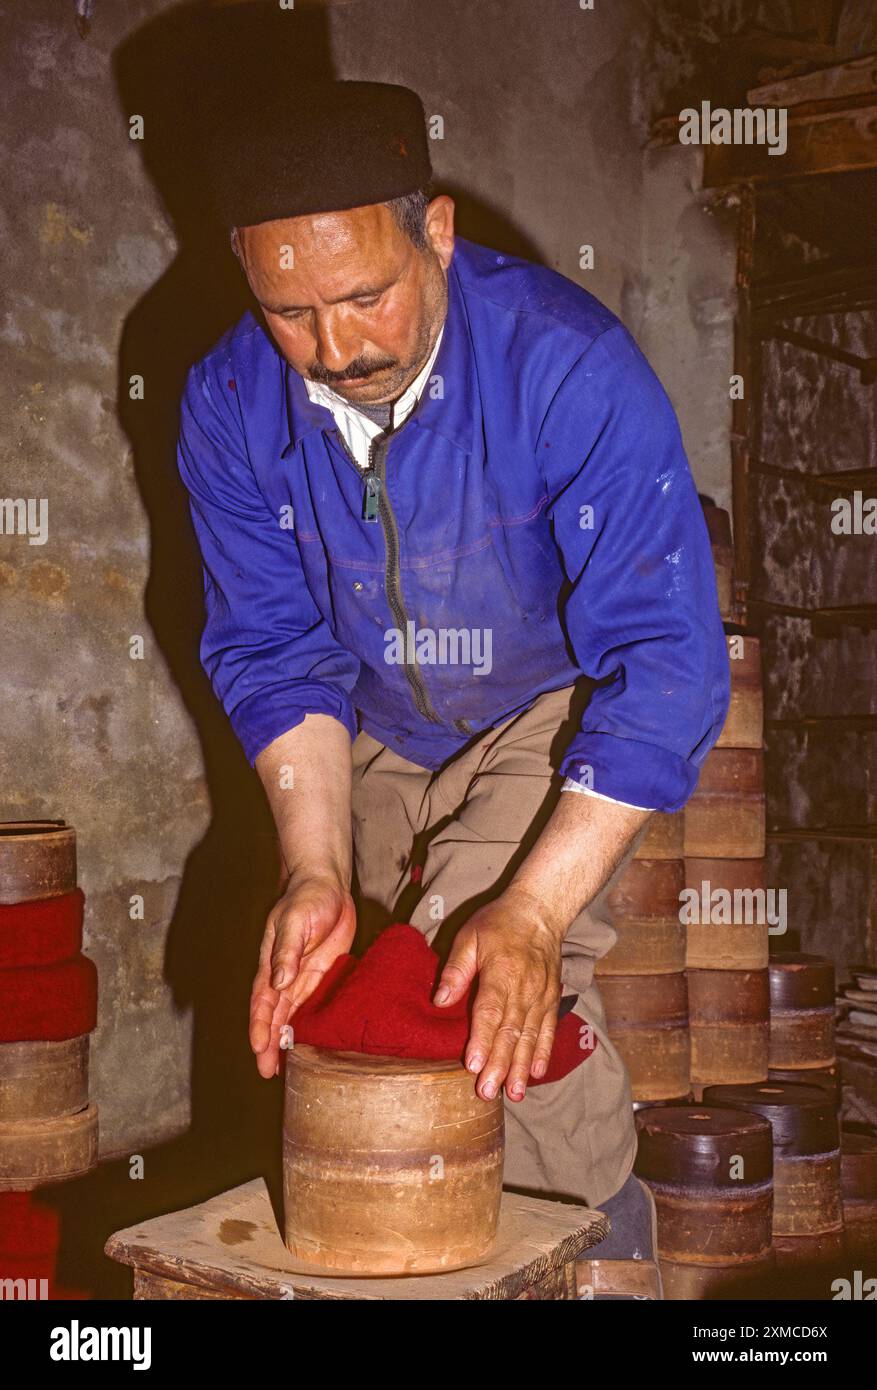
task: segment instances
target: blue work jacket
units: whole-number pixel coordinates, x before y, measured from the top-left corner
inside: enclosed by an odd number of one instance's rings
[[[668,812],[682,807],[696,784],[699,767],[722,728],[729,699],[728,663],[706,527],[672,407],[648,363],[621,322],[588,292],[550,270],[458,239],[448,278],[449,300],[443,338],[428,385],[411,417],[377,449],[367,476],[350,457],[330,410],[309,400],[302,378],[286,363],[264,328],[248,312],[189,373],[183,401],[178,459],[203,557],[206,617],[200,659],[251,763],[266,745],[314,711],[334,716],[355,736],[358,726],[423,768],[438,769],[476,736],[528,708],[540,694],[588,677],[598,684],[557,769],[609,797]]]

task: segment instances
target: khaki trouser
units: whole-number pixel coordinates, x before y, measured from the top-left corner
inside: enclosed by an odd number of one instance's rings
[[[568,741],[562,729],[582,700],[576,686],[540,695],[530,709],[477,739],[435,774],[403,758],[363,731],[353,744],[353,817],[355,854],[360,897],[383,911],[385,921],[410,921],[443,954],[456,930],[478,906],[500,893],[547,821],[561,791],[555,760]],[[594,963],[612,947],[617,935],[600,913],[604,897],[633,853],[633,845],[616,874],[572,925],[562,949],[562,995],[576,994],[575,1012],[590,1023],[599,1041],[595,1051],[562,1080],[528,1088],[523,1102],[506,1103],[505,1185],[572,1198],[596,1207],[618,1192],[633,1168],[636,1140],[629,1082],[623,1062],[608,1037],[604,1012],[594,977]],[[410,888],[412,862],[424,862],[419,888]]]

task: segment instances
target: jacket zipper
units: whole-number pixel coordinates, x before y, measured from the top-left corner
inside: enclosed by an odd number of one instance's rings
[[[439,724],[443,722],[434,709],[413,652],[408,651],[409,618],[402,593],[399,554],[398,528],[386,488],[386,457],[389,445],[389,439],[376,439],[369,442],[368,465],[364,473],[351,453],[340,431],[336,431],[346,457],[364,482],[362,517],[367,522],[380,521],[384,535],[386,554],[385,587],[391,612],[403,637],[405,656],[404,669],[417,710],[427,721]],[[453,725],[461,732],[474,733],[466,721],[456,720]]]

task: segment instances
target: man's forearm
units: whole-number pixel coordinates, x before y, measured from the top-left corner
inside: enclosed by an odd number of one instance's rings
[[[351,740],[343,724],[328,715],[314,714],[272,742],[257,756],[255,765],[268,797],[288,872],[295,883],[314,878],[330,878],[346,889],[350,887],[352,868],[351,793]]]
[[[590,903],[611,876],[633,839],[652,813],[621,804],[589,797],[566,794],[561,796],[553,814],[527,857],[514,876],[507,891],[538,902],[547,924],[561,935],[565,934],[581,910]]]

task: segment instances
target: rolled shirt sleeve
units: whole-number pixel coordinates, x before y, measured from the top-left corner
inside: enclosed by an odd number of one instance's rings
[[[181,407],[177,465],[189,494],[191,515],[202,554],[206,619],[200,647],[201,662],[251,764],[268,744],[312,713],[325,713],[339,720],[355,738],[356,716],[350,694],[359,673],[359,660],[340,646],[317,608],[305,580],[297,543],[287,515],[273,514],[255,478],[247,454],[234,396],[227,402],[209,381],[201,363],[190,371]]]
[[[626,329],[618,323],[598,336],[561,382],[543,422],[536,447],[550,497],[550,514],[568,582],[562,608],[568,639],[580,670],[598,683],[577,732],[568,744],[559,773],[610,799],[669,813],[682,807],[694,789],[701,764],[721,731],[730,699],[728,661],[707,530],[672,407],[657,378]]]
[[[619,801],[615,798],[606,796],[594,791],[569,777],[566,777],[561,787],[561,792],[573,792],[584,795],[613,804],[622,805],[640,811],[652,811],[654,808],[636,806],[631,803]]]

